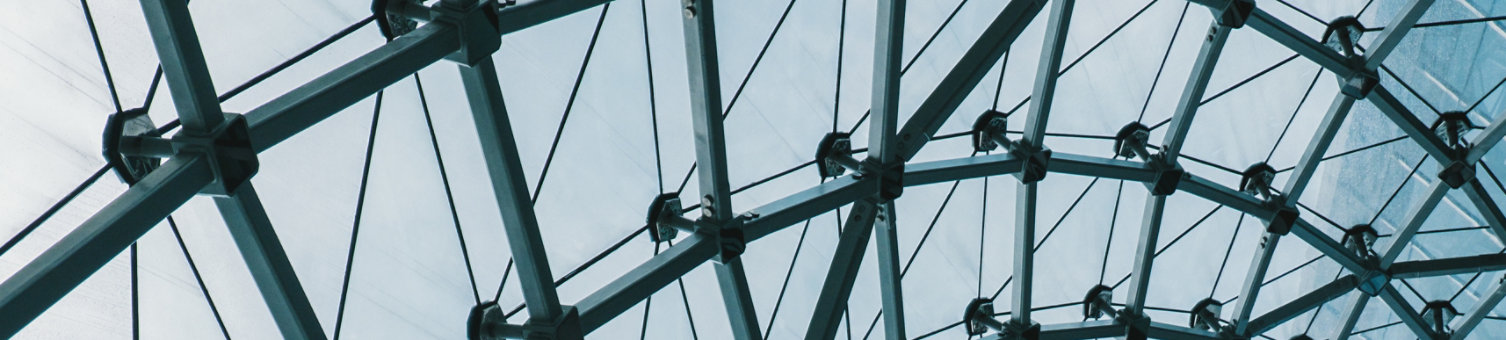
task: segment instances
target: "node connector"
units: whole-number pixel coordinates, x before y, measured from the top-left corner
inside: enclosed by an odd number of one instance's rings
[[[1097,319],[1106,315],[1110,318],[1116,318],[1119,312],[1113,308],[1112,302],[1113,292],[1111,287],[1099,284],[1090,289],[1084,298],[1083,303],[1083,314],[1085,319]]]
[[[1114,151],[1117,156],[1129,159],[1134,159],[1137,157],[1144,159],[1150,159],[1152,156],[1148,149],[1148,142],[1150,135],[1150,129],[1139,122],[1131,122],[1122,127],[1115,135]]]
[[[1280,198],[1271,203],[1275,203],[1276,209],[1269,218],[1269,222],[1267,226],[1267,232],[1275,235],[1278,237],[1288,234],[1299,216],[1299,211],[1295,208],[1279,204]]]
[[[1019,179],[1021,183],[1030,184],[1041,181],[1048,173],[1048,167],[1051,156],[1051,150],[1044,147],[1031,145],[1023,140],[1013,142],[1010,150],[1011,154],[1022,161],[1022,170],[1014,174]]]
[[[1378,237],[1376,230],[1369,224],[1357,224],[1346,230],[1342,242],[1343,246],[1362,259],[1376,256],[1375,255],[1372,248]]]
[[[868,158],[860,164],[863,169],[862,173],[876,175],[878,179],[878,192],[881,198],[885,201],[896,199],[903,193],[904,186],[903,182],[904,166],[904,162],[897,162],[893,164],[879,164],[876,159]]]
[[[1322,37],[1322,43],[1326,46],[1338,53],[1351,59],[1355,59],[1361,57],[1357,51],[1356,47],[1365,30],[1365,28],[1359,20],[1353,16],[1342,16],[1329,22]]]
[[[848,170],[859,171],[860,165],[852,156],[852,146],[849,134],[845,133],[833,132],[824,136],[818,145],[815,156],[817,163],[818,172],[822,178],[828,178],[840,176]]]
[[[1290,340],[1313,340],[1313,338],[1312,338],[1306,334],[1300,334],[1290,338]]]
[[[488,0],[443,0],[433,8],[435,15],[435,21],[455,25],[459,32],[461,44],[457,51],[448,55],[446,59],[468,66],[475,66],[489,57],[500,48],[501,38],[498,14],[497,2]]]
[[[371,8],[377,25],[382,35],[389,41],[415,30],[418,26],[420,19],[427,21],[432,19],[428,8],[424,6],[420,0],[373,0]]]
[[[1340,79],[1340,89],[1342,94],[1351,98],[1357,99],[1363,99],[1367,97],[1379,83],[1378,73],[1372,70],[1363,70],[1355,73],[1349,77]]]
[[[966,307],[963,322],[964,329],[968,335],[982,335],[991,330],[1000,331],[1003,327],[1002,323],[993,318],[994,312],[994,307],[991,299],[983,298],[978,298],[971,301]]]
[[[720,263],[726,263],[739,257],[746,250],[746,239],[741,227],[742,219],[733,219],[728,221],[731,225],[720,227],[717,232],[719,247],[719,251],[714,260]]]
[[[653,242],[657,243],[672,240],[677,237],[679,231],[694,232],[694,222],[680,215],[684,212],[678,191],[657,195],[651,203],[647,215],[646,224],[649,228],[649,234]]]
[[[1364,272],[1364,276],[1359,280],[1357,288],[1360,291],[1372,297],[1379,295],[1389,283],[1390,275],[1383,271],[1373,268]],[[1376,261],[1368,261],[1367,265],[1374,267]]]
[[[102,138],[102,153],[108,164],[120,178],[123,182],[129,185],[135,183],[160,166],[161,159],[157,157],[148,157],[137,155],[128,155],[121,144],[130,144],[128,140],[144,136],[151,136],[155,134],[155,126],[144,109],[137,108],[109,115]]]
[[[1254,0],[1230,0],[1221,7],[1212,8],[1216,22],[1220,26],[1231,28],[1242,28],[1248,20],[1249,16],[1254,12],[1256,5]]]
[[[1451,148],[1457,151],[1466,149],[1470,146],[1468,142],[1463,139],[1463,135],[1470,130],[1478,128],[1470,120],[1465,112],[1459,111],[1448,111],[1440,114],[1438,119],[1431,125],[1430,129]]]
[[[1239,191],[1267,200],[1271,200],[1274,196],[1271,189],[1276,173],[1275,169],[1269,165],[1263,162],[1259,162],[1252,165],[1242,172],[1242,177],[1239,186]]]
[[[1007,121],[1008,115],[1002,112],[995,110],[987,110],[976,119],[971,132],[972,142],[975,151],[980,152],[990,151],[1002,145],[1006,145],[1010,142],[1004,137],[1007,130]]]
[[[1189,316],[1189,327],[1191,328],[1217,332],[1221,330],[1219,315],[1221,314],[1222,302],[1211,298],[1207,298],[1200,301],[1194,305]]]
[[[1435,300],[1429,302],[1425,305],[1421,317],[1434,334],[1441,335],[1450,335],[1449,324],[1453,318],[1461,315],[1459,311],[1453,307],[1449,301],[1445,300]]]
[[[200,154],[208,161],[214,180],[199,193],[217,196],[228,196],[234,194],[242,184],[247,183],[259,168],[257,153],[253,150],[249,137],[248,123],[242,114],[226,113],[224,121],[218,126],[209,131],[184,130],[172,138],[173,148],[179,153]]]

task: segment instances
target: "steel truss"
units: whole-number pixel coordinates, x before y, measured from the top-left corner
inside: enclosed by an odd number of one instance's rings
[[[426,24],[243,115],[221,113],[185,2],[177,0],[141,0],[184,130],[171,140],[146,140],[142,143],[171,143],[169,160],[0,285],[0,337],[12,336],[195,194],[213,195],[285,338],[325,338],[249,179],[255,172],[255,156],[347,107],[443,58],[458,62],[530,313],[523,326],[488,318],[486,326],[498,329],[493,337],[581,338],[706,261],[713,261],[736,338],[762,338],[739,257],[743,245],[846,205],[853,205],[808,332],[810,338],[833,338],[871,233],[877,237],[886,334],[891,338],[905,338],[893,201],[904,187],[1010,174],[1021,178],[1015,238],[1013,315],[997,338],[1088,338],[1121,336],[1184,339],[1250,338],[1350,292],[1359,290],[1338,338],[1347,337],[1369,297],[1379,296],[1420,338],[1464,338],[1506,294],[1506,280],[1444,335],[1431,330],[1393,286],[1390,280],[1506,269],[1506,255],[1495,254],[1421,261],[1395,261],[1439,201],[1452,188],[1464,189],[1496,235],[1506,241],[1506,216],[1471,174],[1475,163],[1506,135],[1505,113],[1462,151],[1444,143],[1375,80],[1375,71],[1433,1],[1416,0],[1385,28],[1366,57],[1344,57],[1244,0],[1189,0],[1213,9],[1218,21],[1211,29],[1173,117],[1160,159],[1137,161],[1049,152],[1044,136],[1074,1],[1053,1],[1024,138],[1010,143],[1010,152],[927,162],[910,162],[1046,4],[1045,0],[1012,0],[901,127],[897,110],[905,0],[879,0],[872,127],[869,154],[855,172],[735,215],[728,182],[712,0],[686,0],[684,22],[703,205],[698,231],[571,306],[559,301],[522,172],[492,56],[502,35],[608,2],[604,0],[544,0],[498,10],[494,1],[446,0],[411,15]],[[1177,157],[1230,30],[1248,26],[1332,72],[1345,84],[1278,199],[1260,199],[1191,173],[1164,174],[1177,167]],[[1041,326],[1030,320],[1035,219],[1035,185],[1048,173],[1119,179],[1176,189],[1149,197],[1138,246],[1129,297],[1121,318]],[[1377,259],[1358,256],[1295,213],[1297,202],[1352,105],[1359,99],[1369,100],[1400,126],[1408,136],[1459,180],[1437,182]],[[1185,192],[1268,222],[1229,328],[1207,331],[1150,321],[1143,311],[1166,195]],[[1251,315],[1278,240],[1291,232],[1350,273],[1262,315]]]

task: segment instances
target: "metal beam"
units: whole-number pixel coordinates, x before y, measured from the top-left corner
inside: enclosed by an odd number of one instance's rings
[[[1248,273],[1242,287],[1238,306],[1236,308],[1234,318],[1230,320],[1235,326],[1235,334],[1250,334],[1251,325],[1250,320],[1258,293],[1264,284],[1265,276],[1268,271],[1273,254],[1281,238],[1280,234],[1268,232],[1262,234],[1255,256],[1252,258]]]
[[[1040,336],[1040,340],[1055,339],[1083,339],[1106,338],[1119,336],[1123,336],[1127,330],[1126,326],[1118,323],[1113,320],[1094,320],[1075,323],[1042,325]]]
[[[1465,156],[1464,161],[1469,164],[1474,164],[1481,159],[1506,136],[1506,113],[1502,113],[1497,116],[1496,120],[1472,140],[1470,152]]]
[[[673,246],[604,286],[581,300],[576,305],[580,313],[582,332],[588,333],[602,326],[623,312],[638,304],[646,298],[716,255],[719,247],[716,239],[700,234],[691,234]]]
[[[898,133],[901,159],[912,159],[940,128],[967,97],[1025,28],[1044,6],[1047,0],[1011,0],[962,56],[959,60],[921,104]]]
[[[1061,61],[1075,2],[1074,0],[1058,0],[1052,1],[1032,95],[1023,136],[1019,142],[1025,144],[1015,148],[1043,148],[1047,125],[1060,72]],[[1038,184],[1021,182],[1017,190],[1016,223],[1014,238],[1013,292],[1011,322],[1020,325],[1027,325],[1032,322],[1030,317],[1032,306],[1034,257],[1038,196]]]
[[[903,179],[905,186],[916,186],[929,184],[949,182],[964,179],[1003,175],[1015,173],[1021,170],[1022,161],[1010,153],[996,153],[992,154],[937,161],[918,163],[910,163],[906,165]],[[1052,172],[1060,168],[1055,154],[1053,155]]]
[[[1501,242],[1506,243],[1506,214],[1503,214],[1501,207],[1487,191],[1478,178],[1469,181],[1465,186],[1461,188],[1482,216],[1488,226]]]
[[[1346,58],[1321,43],[1306,35],[1299,30],[1286,24],[1260,8],[1255,8],[1248,19],[1246,24],[1257,31],[1334,73],[1341,79],[1351,78],[1356,72]]]
[[[458,49],[460,40],[457,29],[452,25],[441,22],[432,22],[402,36],[246,113],[253,149],[262,152],[388,86],[439,60]]]
[[[163,75],[166,79],[184,131],[207,132],[219,126],[224,119],[215,90],[186,2],[174,0],[140,0],[144,15],[161,63]]]
[[[684,2],[683,28],[691,106],[702,208],[702,220],[726,228],[741,228],[737,225],[725,223],[733,217],[723,122],[723,108],[715,26],[715,12],[712,0],[692,0]],[[718,280],[734,336],[740,340],[762,339],[756,313],[748,287],[744,270],[739,257],[719,260],[715,265]]]
[[[241,185],[235,194],[229,197],[215,197],[214,200],[265,302],[285,339],[325,339],[326,335],[287,255],[252,183],[248,182]]]
[[[1157,339],[1178,340],[1222,340],[1224,338],[1214,333],[1202,330],[1173,325],[1157,322],[1152,322],[1147,332],[1148,337]]]
[[[1264,219],[1274,214],[1274,210],[1267,204],[1250,196],[1202,177],[1190,173],[1179,182],[1178,189],[1256,217]]]
[[[1353,273],[1364,273],[1370,269],[1363,264],[1363,260],[1357,257],[1354,253],[1349,251],[1336,241],[1332,239],[1305,220],[1298,218],[1292,227],[1291,234],[1296,236],[1344,268]]]
[[[1409,211],[1407,221],[1391,238],[1392,241],[1381,254],[1379,266],[1382,269],[1389,268],[1406,248],[1412,239],[1451,188],[1441,180],[1437,180],[1429,190],[1428,194]]]
[[[1506,254],[1486,254],[1480,255],[1437,259],[1399,262],[1392,265],[1390,269],[1393,278],[1399,279],[1429,277],[1506,270]]]
[[[843,230],[819,296],[806,335],[806,339],[834,339],[860,266],[863,255],[866,249],[878,210],[874,197],[869,197],[853,205],[845,224],[847,228]]]
[[[231,196],[215,197],[215,201],[283,337],[289,339],[322,339],[326,337],[316,315],[261,203],[252,184],[248,180]],[[141,4],[179,117],[185,134],[208,135],[222,124],[225,120],[186,2],[167,0],[142,0]]]
[[[31,321],[115,257],[212,180],[208,162],[200,156],[180,156],[169,160],[59,240],[38,256],[0,284],[0,316],[0,338],[11,338]]]
[[[869,176],[859,180],[852,176],[843,176],[808,189],[798,192],[750,210],[742,215],[751,217],[743,224],[743,230],[748,243],[759,239],[799,222],[818,216],[876,193],[876,184]]]
[[[1452,340],[1464,340],[1473,330],[1506,296],[1506,275],[1503,278],[1498,280],[1490,295],[1483,296],[1472,309],[1461,318],[1459,324],[1453,327]]]
[[[1217,64],[1232,28],[1212,24],[1201,48],[1183,92],[1164,139],[1161,154],[1162,160],[1168,164],[1175,164],[1206,91],[1208,83]],[[1125,310],[1134,315],[1143,315],[1152,270],[1167,196],[1151,193],[1146,201],[1144,217],[1139,237],[1133,270]]]
[[[1406,10],[1401,11],[1372,42],[1372,46],[1366,50],[1366,58],[1365,69],[1374,70],[1379,68],[1384,60],[1395,48],[1416,23],[1434,1],[1430,0],[1413,0],[1408,6]]]
[[[526,178],[524,173],[493,60],[489,57],[472,66],[458,66],[478,135],[479,141],[510,248],[531,319],[552,322],[561,314],[562,310],[539,229]]]
[[[505,35],[544,23],[559,18],[604,4],[613,0],[539,0],[506,7],[498,11],[498,23],[501,34]]]
[[[1429,329],[1418,313],[1406,300],[1393,285],[1386,285],[1384,289],[1379,296],[1392,310],[1408,328],[1410,328],[1420,339],[1435,339],[1434,335]]]
[[[1368,94],[1367,99],[1417,143],[1430,156],[1436,160],[1454,160],[1454,154],[1447,145],[1410,111],[1391,93],[1384,86],[1378,85]]]
[[[1243,335],[1250,336],[1264,333],[1278,325],[1320,306],[1353,290],[1359,283],[1353,274],[1343,276],[1300,297],[1274,309],[1250,321]]]
[[[897,132],[905,18],[906,0],[879,0],[877,6],[871,115],[869,139],[868,161],[881,167],[900,166],[903,161],[899,156]],[[886,339],[906,339],[904,313],[900,252],[897,237],[897,220],[895,207],[891,199],[877,205],[878,212],[872,223],[876,224],[875,237],[878,241],[877,252],[885,334]],[[881,177],[887,175],[886,171],[881,170],[875,174]],[[880,183],[887,183],[898,179],[881,179]]]
[[[1335,340],[1345,340],[1350,336],[1354,329],[1360,316],[1361,316],[1372,296],[1362,292],[1353,295],[1350,302],[1345,318],[1339,329],[1336,331]]]
[[[1283,194],[1285,199],[1284,204],[1288,207],[1295,207],[1302,193],[1304,193],[1311,179],[1316,173],[1318,166],[1322,161],[1334,139],[1354,104],[1356,99],[1341,93],[1336,95],[1327,113],[1315,132],[1315,134],[1303,155],[1288,178]]]

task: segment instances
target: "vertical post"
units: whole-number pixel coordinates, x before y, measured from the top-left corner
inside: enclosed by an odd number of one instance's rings
[[[1039,64],[1023,138],[1015,148],[1028,152],[1040,152],[1044,147],[1044,139],[1060,71],[1061,61],[1075,0],[1057,0],[1052,2]],[[1013,275],[1014,280],[1011,322],[1019,326],[1031,325],[1034,252],[1035,248],[1036,208],[1038,202],[1036,181],[1040,178],[1036,178],[1029,182],[1022,181],[1017,190],[1017,196]],[[1024,175],[1022,179],[1039,176]]]
[[[853,204],[847,218],[846,229],[842,231],[841,235],[807,330],[806,340],[834,339],[841,321],[842,313],[846,306],[865,250],[873,227],[878,208],[873,195]]]
[[[235,192],[214,199],[283,336],[290,339],[324,339],[325,335],[310,303],[258,197],[252,183],[247,179]],[[177,0],[141,0],[143,11],[179,116],[183,126],[183,134],[208,135],[226,121],[217,96],[186,2]]]
[[[493,59],[488,57],[473,66],[460,65],[459,69],[477,131],[488,173],[501,215],[511,252],[515,261],[530,319],[551,322],[561,315],[562,311],[534,210],[504,101]]]
[[[725,136],[722,122],[723,112],[717,51],[713,0],[683,0],[683,20],[692,116],[695,136],[702,219],[725,228],[741,228],[734,225],[725,225],[733,216],[725,146]],[[718,280],[735,337],[739,339],[761,339],[757,318],[741,261],[735,254],[731,256],[719,256],[715,266]]]
[[[871,124],[868,163],[875,166],[880,186],[899,184],[900,178],[882,178],[902,175],[884,170],[901,165],[903,161],[897,149],[898,107],[903,51],[905,0],[879,0],[877,8],[872,106],[873,117]],[[906,339],[904,320],[902,284],[897,229],[896,209],[890,198],[878,204],[875,219],[879,272],[886,339]],[[881,199],[888,191],[900,189],[880,187]]]
[[[1208,83],[1220,57],[1231,28],[1215,24],[1211,25],[1199,53],[1169,126],[1165,139],[1160,161],[1166,166],[1174,166],[1198,109],[1206,92]],[[1143,223],[1141,228],[1130,286],[1130,291],[1126,304],[1126,311],[1134,315],[1143,315],[1150,277],[1164,213],[1166,195],[1151,195],[1147,198]]]

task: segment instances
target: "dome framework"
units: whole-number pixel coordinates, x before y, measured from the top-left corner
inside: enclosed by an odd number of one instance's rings
[[[847,171],[810,188],[752,209],[733,208],[728,158],[713,1],[685,0],[682,14],[700,199],[688,209],[671,209],[670,222],[650,222],[645,230],[683,229],[678,242],[572,305],[561,302],[549,264],[494,60],[501,36],[606,3],[599,0],[556,0],[501,7],[490,0],[442,0],[429,7],[377,8],[380,21],[406,19],[421,23],[378,48],[244,114],[227,113],[221,108],[185,1],[142,0],[143,8],[178,115],[179,135],[169,138],[146,135],[121,136],[122,156],[165,158],[127,191],[0,285],[0,335],[12,336],[195,195],[212,195],[280,330],[286,338],[326,338],[250,178],[258,171],[257,155],[433,63],[457,62],[523,293],[527,322],[509,322],[500,304],[482,304],[472,315],[470,335],[479,338],[582,338],[702,264],[712,263],[734,335],[742,340],[764,338],[740,255],[758,239],[851,204],[806,334],[808,338],[836,338],[871,237],[875,243],[885,336],[897,339],[920,333],[905,329],[902,259],[894,201],[909,187],[1007,174],[1018,178],[1010,301],[1001,313],[979,313],[970,306],[957,323],[1001,339],[1129,337],[1208,339],[1252,338],[1356,290],[1336,338],[1348,337],[1371,297],[1379,297],[1418,338],[1465,338],[1506,295],[1506,282],[1495,282],[1490,295],[1447,325],[1424,317],[1428,310],[1411,305],[1393,283],[1405,279],[1506,270],[1506,255],[1498,253],[1400,262],[1398,257],[1445,195],[1456,189],[1467,195],[1497,238],[1506,239],[1506,219],[1474,168],[1506,134],[1505,113],[1463,143],[1444,140],[1380,82],[1379,69],[1434,1],[1412,0],[1360,54],[1348,55],[1300,32],[1246,0],[1195,0],[1215,13],[1172,117],[1145,129],[1166,128],[1162,143],[1128,142],[1140,161],[1052,151],[1046,137],[1075,1],[1011,0],[907,119],[901,122],[899,103],[905,0],[879,0],[867,149],[825,152],[811,163],[830,163]],[[1342,86],[1280,190],[1267,178],[1260,193],[1221,184],[1182,168],[1180,153],[1228,39],[1233,30],[1255,30],[1335,75]],[[1044,325],[1032,319],[1036,240],[1039,182],[1053,173],[1140,182],[1150,188],[1123,305],[1088,297],[1083,304],[1111,311],[1109,319]],[[1386,247],[1333,239],[1300,213],[1299,203],[1355,102],[1364,100],[1378,108],[1440,167],[1437,178]],[[1169,195],[1193,195],[1263,220],[1266,227],[1228,321],[1213,312],[1211,331],[1149,319],[1146,303]],[[1045,17],[1046,31],[1020,138],[1012,139],[1003,127],[968,132],[1007,152],[935,161],[911,161],[939,130],[1036,17]],[[1345,269],[1336,279],[1258,316],[1253,311],[1279,244],[1290,234]]]

